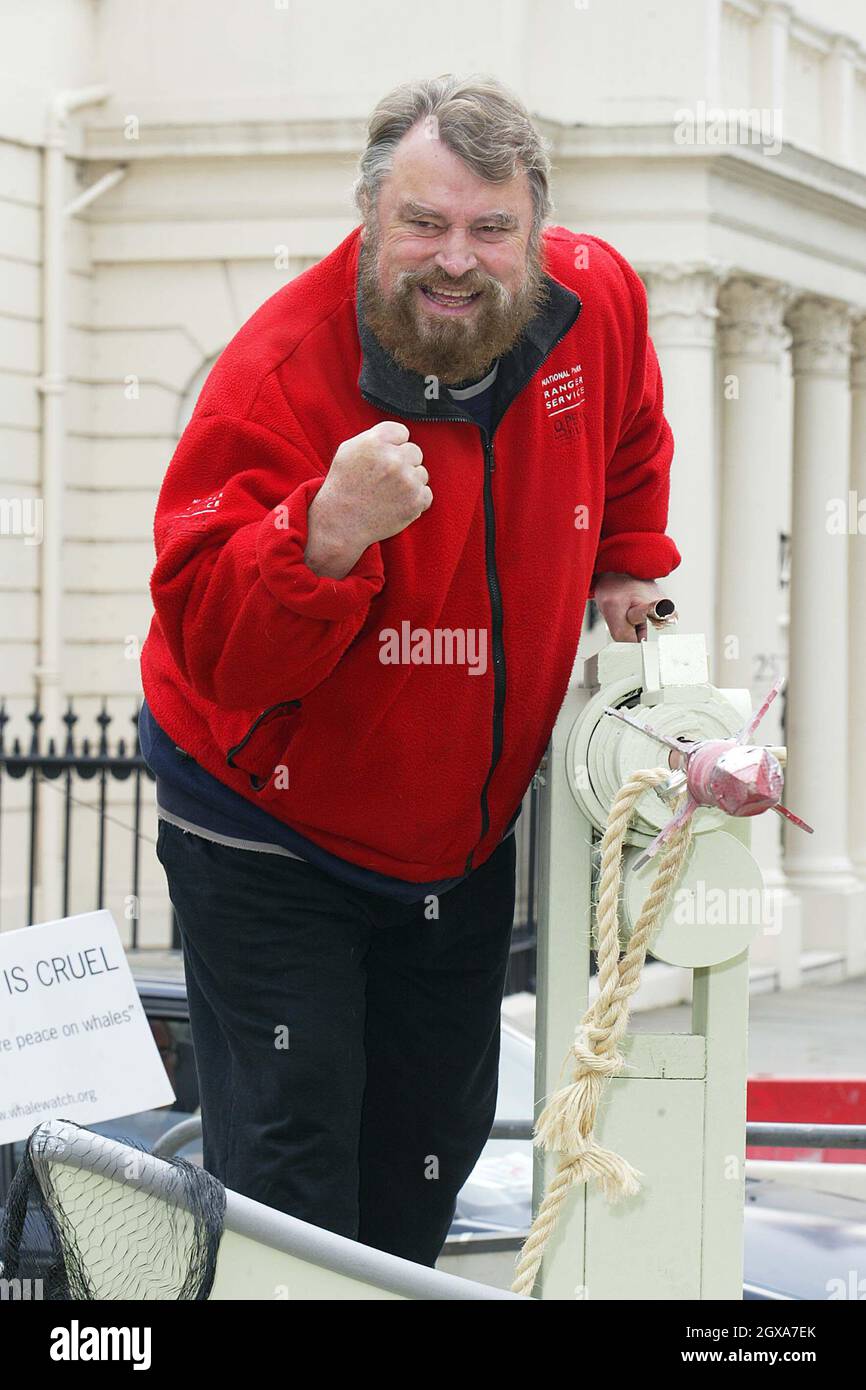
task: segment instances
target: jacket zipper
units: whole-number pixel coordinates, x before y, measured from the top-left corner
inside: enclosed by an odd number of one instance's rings
[[[301,708],[302,702],[297,699],[287,699],[273,703],[259,714],[239,742],[234,745],[227,751],[226,760],[229,767],[236,768],[236,764],[233,760],[234,756],[243,750],[255,731],[266,717],[278,708],[285,707],[289,709],[296,708]],[[254,790],[258,791],[267,785],[269,778],[262,780],[251,773],[247,773]]]
[[[502,639],[502,610],[501,593],[495,559],[495,516],[492,491],[492,473],[496,469],[492,438],[483,440],[485,463],[484,489],[486,574],[491,608],[491,638],[494,673],[493,736],[491,761],[481,793],[481,834],[475,847],[468,856],[464,872],[470,873],[475,851],[489,830],[488,789],[502,752],[506,682],[505,654]]]
[[[474,855],[489,830],[488,790],[501,754],[504,730],[504,709],[506,690],[506,674],[504,648],[502,641],[502,612],[501,593],[495,561],[495,515],[492,491],[492,474],[495,470],[493,437],[508,409],[538,372],[545,361],[573,327],[580,312],[580,308],[575,318],[546,351],[532,375],[514,394],[488,439],[483,426],[465,416],[427,416],[394,407],[362,391],[362,398],[387,413],[396,409],[401,417],[417,419],[426,423],[449,422],[475,424],[480,433],[484,455],[485,567],[491,610],[491,632],[494,672],[493,738],[490,763],[480,796],[481,835],[467,858],[463,874],[471,873]]]

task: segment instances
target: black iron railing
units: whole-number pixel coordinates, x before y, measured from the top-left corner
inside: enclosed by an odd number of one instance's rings
[[[29,781],[27,849],[23,867],[26,877],[27,925],[35,920],[37,883],[39,876],[39,823],[40,797],[56,790],[62,797],[62,916],[69,915],[74,836],[74,808],[81,807],[97,817],[97,827],[92,906],[97,909],[105,905],[108,823],[118,825],[130,834],[130,888],[136,909],[132,918],[132,948],[139,947],[139,915],[137,907],[140,901],[142,826],[142,778],[154,779],[141,754],[138,739],[138,708],[129,719],[134,729],[131,739],[119,738],[112,748],[108,734],[115,717],[108,712],[105,702],[95,720],[100,732],[94,739],[77,737],[78,716],[70,699],[62,719],[67,729],[59,751],[54,735],[45,742],[42,735],[43,715],[38,704],[26,715],[32,731],[25,748],[18,737],[7,747],[5,730],[10,719],[5,702],[0,703],[0,911],[5,876],[13,870],[3,862],[3,795],[5,778]],[[109,785],[132,780],[132,824],[121,821],[110,812]],[[99,789],[95,806],[75,795],[80,784],[96,780]],[[180,944],[175,916],[172,908],[172,947]]]

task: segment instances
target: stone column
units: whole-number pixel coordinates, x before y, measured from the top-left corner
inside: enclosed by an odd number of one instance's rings
[[[832,40],[829,52],[823,65],[822,116],[822,152],[826,158],[838,164],[847,165],[854,163],[859,152],[855,147],[856,129],[855,105],[856,101],[856,65],[858,57],[858,45],[845,35],[837,34]]]
[[[849,849],[855,872],[866,883],[866,643],[863,630],[863,607],[866,603],[866,317],[856,324],[852,339],[853,351],[851,373],[852,408],[850,493],[853,505],[851,518],[854,522],[849,535],[849,679]]]
[[[713,665],[713,681],[721,687],[748,688],[756,710],[777,677],[787,672],[786,638],[782,626],[783,597],[779,579],[779,535],[788,529],[786,485],[790,460],[781,454],[784,356],[789,337],[783,318],[792,294],[785,285],[738,275],[725,283],[719,294],[719,327],[721,426],[718,621],[718,645]],[[782,833],[780,818],[772,812],[753,819],[751,848],[763,871],[767,894],[764,929],[751,948],[752,963],[771,966],[781,987],[796,987],[800,978],[801,918],[799,898],[787,887],[781,865]],[[763,744],[783,745],[782,700],[777,700],[767,713],[755,737]]]
[[[790,5],[769,0],[763,6],[753,30],[753,101],[759,109],[782,112],[785,104],[785,81],[787,62],[790,22],[793,12]]]
[[[786,316],[792,335],[794,387],[794,475],[791,548],[790,679],[787,694],[787,747],[786,803],[815,828],[811,836],[787,822],[784,828],[785,866],[788,881],[803,899],[805,944],[811,951],[841,954],[849,974],[866,970],[866,891],[854,874],[848,854],[848,530],[838,513],[848,505],[851,406],[848,377],[851,342],[851,311],[847,305],[815,296],[803,296]]]
[[[650,334],[659,358],[664,384],[665,413],[673,431],[675,450],[672,468],[668,531],[682,554],[682,565],[670,576],[669,591],[677,603],[682,630],[706,633],[708,651],[715,651],[717,573],[716,556],[717,514],[715,337],[717,287],[723,271],[719,265],[650,265],[641,269],[648,296]]]

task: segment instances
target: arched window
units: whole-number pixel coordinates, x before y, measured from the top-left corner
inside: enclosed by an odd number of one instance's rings
[[[179,439],[190,419],[205,382],[220,354],[217,353],[203,363],[192,378],[180,399],[177,420],[177,435]]]

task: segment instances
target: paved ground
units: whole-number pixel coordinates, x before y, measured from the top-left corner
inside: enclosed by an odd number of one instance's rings
[[[866,1076],[866,977],[837,984],[813,985],[790,991],[753,994],[750,1000],[749,1074]],[[690,1031],[690,1005],[684,1005],[632,1014],[629,1031]]]

